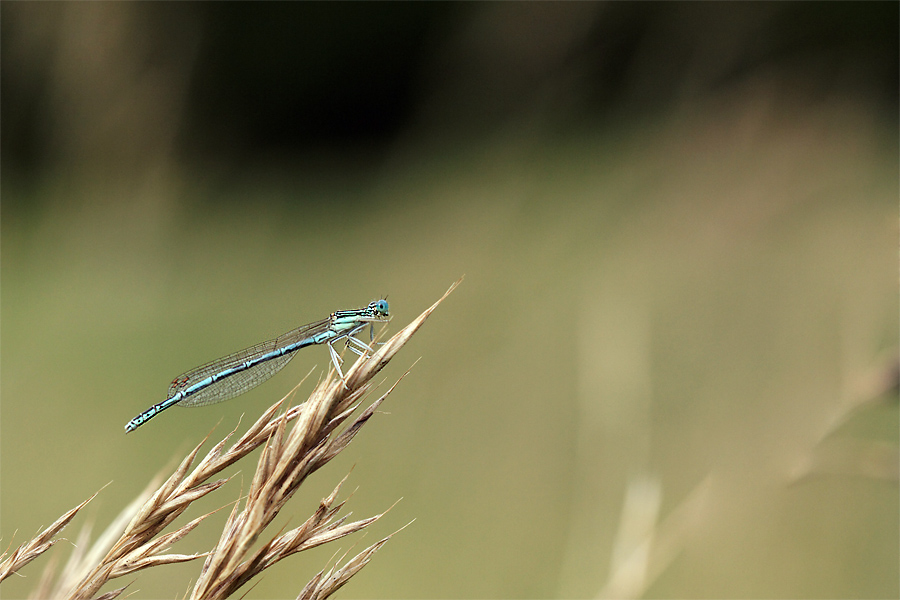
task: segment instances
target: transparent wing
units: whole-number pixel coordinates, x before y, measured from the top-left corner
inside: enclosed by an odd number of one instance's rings
[[[259,364],[254,367],[236,373],[220,380],[179,402],[176,406],[189,407],[195,407],[208,405],[228,400],[240,395],[259,385],[270,378],[287,364],[297,352],[295,351]]]
[[[261,384],[283,368],[293,358],[298,348],[285,354],[268,359],[244,369],[240,367],[285,347],[296,344],[328,329],[331,319],[324,320],[299,327],[278,337],[255,345],[193,369],[177,377],[169,387],[167,398],[213,376],[235,369],[238,369],[189,396],[176,405],[186,407],[194,407],[217,403],[233,398]]]

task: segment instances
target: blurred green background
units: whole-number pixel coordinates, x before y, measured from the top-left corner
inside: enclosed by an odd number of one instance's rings
[[[898,3],[628,3],[424,4],[4,3],[0,6],[2,145],[0,536],[12,548],[111,481],[63,535],[72,541],[88,521],[97,535],[154,475],[206,435],[247,424],[315,367],[301,397],[329,364],[325,349],[306,349],[277,377],[238,400],[202,409],[172,409],[126,438],[122,426],[141,410],[163,399],[170,379],[191,367],[387,293],[396,332],[464,274],[466,278],[384,373],[389,384],[422,358],[348,449],[307,483],[281,523],[296,526],[352,467],[345,490],[354,519],[374,514],[403,499],[366,537],[338,542],[353,554],[415,518],[338,595],[363,598],[820,598],[900,596],[898,477]],[[277,564],[249,594],[249,598],[291,598],[332,558],[332,546]],[[199,564],[153,568],[129,579],[134,598],[180,598],[196,578]],[[49,562],[46,554],[2,586],[3,598],[26,597]],[[175,547],[180,552],[204,551],[216,542],[220,513]],[[250,462],[223,491],[188,516],[230,503],[249,485]],[[62,562],[69,550],[65,541],[48,552]]]

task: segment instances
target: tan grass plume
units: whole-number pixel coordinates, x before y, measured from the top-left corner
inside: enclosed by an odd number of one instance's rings
[[[54,577],[50,566],[34,591],[33,598],[110,599],[118,597],[128,585],[99,594],[109,581],[150,567],[205,558],[197,580],[187,595],[193,599],[226,599],[266,569],[289,556],[357,532],[379,519],[384,513],[352,522],[337,516],[344,503],[336,501],[342,482],[299,527],[277,534],[258,544],[268,527],[308,476],[331,460],[346,447],[395,387],[396,383],[342,428],[373,389],[373,378],[389,362],[463,278],[459,279],[427,310],[382,345],[372,356],[360,356],[342,381],[330,372],[304,403],[277,415],[284,398],[272,406],[230,446],[233,430],[194,465],[206,438],[193,448],[163,483],[153,482],[141,498],[130,507],[89,548],[86,534],[77,544],[66,567]],[[219,489],[229,479],[215,477],[262,445],[262,450],[245,499],[234,503],[217,544],[208,552],[197,554],[166,553],[171,546],[194,529],[212,513],[202,515],[171,532],[163,533],[193,502]],[[72,509],[31,540],[0,556],[0,582],[22,569],[61,539],[56,536],[94,496]],[[363,567],[391,536],[386,536],[343,564],[318,573],[297,596],[304,600],[327,598]]]

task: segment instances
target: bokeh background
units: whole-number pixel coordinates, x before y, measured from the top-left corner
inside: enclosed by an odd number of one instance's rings
[[[1,3],[2,138],[0,506],[2,546],[15,546],[107,484],[64,534],[71,540],[90,521],[97,533],[160,471],[214,428],[214,437],[248,423],[313,369],[305,393],[329,363],[324,349],[304,350],[280,375],[238,400],[202,409],[172,409],[126,438],[123,424],[165,395],[169,380],[190,367],[387,293],[397,331],[465,273],[465,279],[384,373],[388,384],[422,358],[348,450],[313,478],[283,517],[293,527],[353,468],[346,487],[354,517],[372,515],[404,499],[357,544],[353,553],[412,520],[339,595],[378,598],[882,598],[900,595],[897,366],[898,326],[898,3],[275,3]],[[248,598],[293,598],[336,551],[327,546],[271,568]],[[133,598],[180,598],[195,578],[199,564],[155,568],[131,578]],[[3,598],[25,597],[49,562],[47,554],[3,585]],[[180,552],[203,551],[214,544],[222,513],[177,545]],[[248,464],[205,508],[228,505],[249,485]],[[62,561],[69,551],[64,541],[49,552]]]

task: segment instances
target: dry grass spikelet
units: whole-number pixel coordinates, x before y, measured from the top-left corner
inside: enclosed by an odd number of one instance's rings
[[[361,356],[346,374],[344,383],[331,372],[312,392],[307,402],[278,414],[284,398],[269,408],[229,447],[234,430],[216,444],[195,464],[206,438],[193,448],[161,486],[157,481],[86,551],[87,534],[83,535],[65,569],[52,585],[49,568],[35,592],[40,597],[79,599],[119,597],[125,586],[100,594],[101,588],[111,580],[151,567],[206,558],[189,597],[207,600],[226,598],[268,568],[291,555],[348,536],[379,520],[385,513],[351,522],[337,515],[345,503],[336,501],[343,480],[300,526],[257,544],[264,532],[309,475],[326,464],[348,445],[397,384],[378,397],[342,430],[343,426],[372,390],[374,378],[463,279],[457,280],[438,301],[386,342],[371,356]],[[215,477],[262,445],[262,449],[245,501],[235,503],[216,546],[208,552],[196,554],[167,553],[171,546],[191,532],[212,513],[205,514],[168,533],[162,532],[197,500],[221,488],[229,479]],[[93,495],[12,553],[0,555],[0,582],[24,567],[62,538],[55,537],[93,497]],[[319,572],[297,597],[310,600],[326,598],[368,563],[374,553],[389,540],[390,535],[362,551],[342,566]]]

